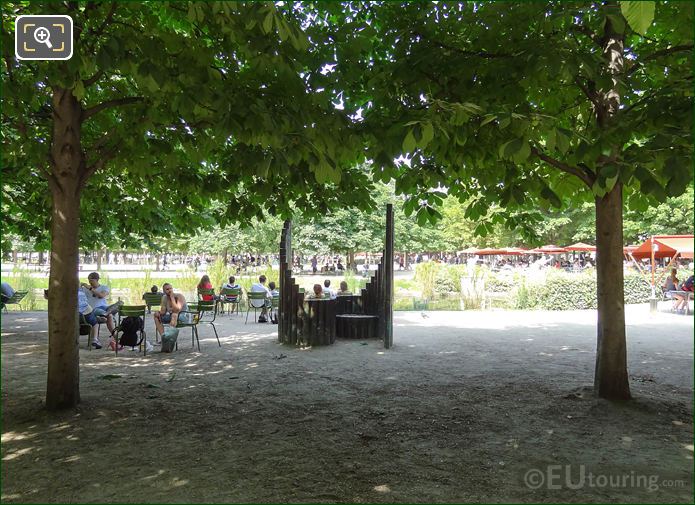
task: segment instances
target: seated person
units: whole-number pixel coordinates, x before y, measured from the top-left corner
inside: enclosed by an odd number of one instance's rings
[[[673,294],[673,296],[676,301],[673,309],[679,312],[687,312],[688,306],[688,301],[690,296],[688,292],[692,293],[694,288],[694,276],[690,276],[686,281],[679,285],[680,291],[685,292],[682,294]]]
[[[198,290],[208,290],[213,289],[210,279],[208,275],[203,275],[197,287]],[[199,296],[202,301],[214,301],[215,297],[213,294],[203,294]]]
[[[150,288],[150,292],[148,293],[144,293],[142,297],[142,300],[146,300],[146,295],[151,294],[161,294],[158,290],[158,286],[154,285]]]
[[[331,281],[327,278],[324,282],[324,287],[323,289],[324,297],[327,297],[333,300],[336,296],[332,289],[330,287]]]
[[[344,267],[341,261],[341,259],[338,259],[337,266],[338,267],[336,267],[338,271],[344,271]]]
[[[276,287],[276,286],[275,282],[271,281],[268,286],[269,290],[270,290],[271,296],[276,297],[274,296],[279,296],[279,291]]]
[[[265,292],[266,294],[265,300],[251,300],[250,302],[252,307],[261,308],[261,315],[259,316],[258,323],[267,322],[267,314],[268,310],[272,305],[272,296],[269,289],[265,284],[267,280],[266,275],[260,275],[258,283],[254,283],[250,288],[250,292],[257,293],[261,293]]]
[[[102,345],[96,340],[96,327],[98,323],[93,311],[93,310],[89,304],[86,295],[82,289],[78,288],[78,312],[91,327],[89,337],[92,343],[92,346],[97,349],[101,349]]]
[[[312,299],[321,299],[325,298],[325,294],[323,288],[320,284],[314,284],[313,289],[313,293],[309,294],[307,298]]]
[[[221,290],[224,289],[241,289],[240,285],[236,282],[235,276],[230,276],[227,283],[226,283],[221,286]],[[228,298],[231,295],[227,295]]]
[[[688,298],[676,293],[679,289],[679,281],[676,275],[677,273],[677,269],[673,268],[670,273],[669,277],[667,277],[663,286],[664,292],[666,295],[673,299],[673,305],[672,310],[677,311],[685,307],[683,303],[684,301],[687,305],[687,299]]]
[[[337,293],[337,297],[338,296],[352,295],[352,292],[348,290],[348,285],[346,281],[341,281],[340,285],[340,289]]]
[[[162,285],[163,293],[161,309],[153,314],[156,330],[160,336],[164,334],[164,324],[168,324],[172,327],[176,327],[179,320],[184,323],[189,322],[189,314],[187,314],[188,308],[185,298],[181,293],[174,293],[173,287],[169,282]],[[182,311],[186,314],[181,314]]]
[[[96,272],[91,272],[88,277],[89,284],[82,283],[81,286],[87,298],[89,304],[92,308],[94,314],[97,318],[101,316],[106,318],[106,324],[112,339],[115,331],[115,327],[113,319],[113,314],[117,314],[120,306],[123,302],[118,302],[109,306],[106,299],[110,293],[110,289],[106,286],[99,283],[100,275]],[[101,345],[97,338],[93,341]]]
[[[1,300],[3,304],[7,302],[15,293],[15,290],[6,282],[2,282],[0,286],[1,286]]]

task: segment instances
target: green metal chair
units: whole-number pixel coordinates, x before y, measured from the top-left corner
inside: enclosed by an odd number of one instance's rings
[[[148,314],[151,314],[151,307],[156,306],[161,306],[161,301],[164,294],[163,292],[154,293],[148,292],[143,294],[143,299],[146,303],[147,309]]]
[[[279,306],[280,299],[280,295],[278,292],[277,294],[273,294],[271,301],[271,310],[270,308],[271,321],[276,317],[277,317]]]
[[[230,316],[236,308],[237,315],[240,311],[240,304],[242,297],[242,292],[241,288],[223,288],[220,293],[218,302],[223,312],[224,310],[224,305],[227,304],[233,305],[230,310]]]
[[[115,329],[114,336],[116,341],[115,350],[116,356],[118,355],[119,341],[118,334],[123,331],[121,327],[122,319],[128,317],[137,317],[142,318],[143,325],[141,330],[139,330],[140,338],[137,343],[138,349],[144,349],[144,354],[146,357],[147,351],[145,325],[145,319],[146,305],[122,305],[119,310],[118,315],[118,323]]]
[[[260,308],[261,311],[264,307],[267,307],[266,303],[267,299],[267,292],[253,292],[249,291],[246,295],[247,303],[247,311],[245,323],[246,325],[248,321],[248,316],[251,308],[255,309],[254,310],[254,322],[257,322],[257,312]],[[257,306],[252,303],[255,301],[257,302],[262,301],[262,303]]]
[[[216,318],[217,310],[217,304],[214,300],[212,301],[199,301],[197,305],[198,306],[199,320],[197,324],[204,323],[208,324],[212,326],[219,346],[221,347],[221,345],[217,331],[214,322]],[[210,318],[212,319],[206,319],[206,317]]]
[[[210,301],[214,301],[215,297],[215,290],[211,288],[212,289],[203,289],[199,288],[197,289],[198,301],[204,301],[202,296],[212,296],[214,300],[207,300]]]
[[[22,311],[21,301],[25,298],[29,291],[15,291],[12,297],[3,302],[1,308],[5,308],[5,312],[8,312],[7,305],[13,304],[17,304]]]
[[[200,347],[197,326],[200,320],[200,313],[198,309],[198,304],[189,304],[188,306],[189,310],[179,312],[176,328],[191,328],[192,342],[192,347],[194,347],[197,341],[198,351],[200,351]],[[187,319],[185,322],[181,320],[181,315],[186,315]],[[178,349],[178,340],[176,344],[176,349]]]

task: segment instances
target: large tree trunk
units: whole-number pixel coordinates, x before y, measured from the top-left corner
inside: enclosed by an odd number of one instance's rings
[[[596,197],[597,293],[598,320],[597,325],[597,350],[594,385],[595,390],[599,397],[614,400],[626,400],[631,398],[627,368],[624,300],[623,255],[622,184],[618,182],[604,197]],[[596,96],[596,117],[599,128],[609,128],[620,108],[620,77],[624,71],[624,35],[613,27],[613,20],[609,17],[604,25],[603,42],[603,56],[607,72],[611,75],[611,87],[600,91]],[[598,161],[600,165],[614,164],[620,148],[616,145],[609,156],[601,156]],[[606,10],[620,16],[620,8],[616,1],[606,3]]]
[[[104,250],[102,249],[98,249],[96,255],[96,270],[100,272],[102,265],[102,260],[104,252]]]
[[[613,189],[602,198],[596,198],[597,283],[598,324],[597,329],[597,350],[594,387],[599,397],[616,400],[631,399],[627,369],[624,300],[623,249],[622,192],[622,185],[618,182]]]
[[[51,245],[51,264],[49,280],[48,317],[49,344],[46,404],[49,410],[73,407],[80,402],[79,383],[79,360],[78,339],[79,329],[77,308],[78,270],[78,245],[81,179],[85,171],[80,135],[80,105],[69,90],[56,89],[53,96],[53,136],[51,148],[51,173],[48,178],[52,196]]]

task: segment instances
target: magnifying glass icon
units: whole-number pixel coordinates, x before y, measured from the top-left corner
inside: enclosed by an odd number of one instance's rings
[[[34,32],[34,38],[38,43],[42,44],[46,44],[48,48],[52,48],[52,45],[50,41],[50,32],[47,28],[43,27],[38,27]]]

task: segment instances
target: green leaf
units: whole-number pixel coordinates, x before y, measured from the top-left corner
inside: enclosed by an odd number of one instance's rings
[[[594,195],[600,198],[602,198],[607,192],[606,188],[601,185],[597,179],[592,186],[592,191]]]
[[[503,158],[510,159],[521,149],[521,147],[523,140],[524,139],[518,138],[510,141],[504,144],[501,149]]]
[[[570,140],[568,136],[560,130],[556,130],[556,144],[557,150],[563,154],[566,154],[569,148],[570,144]]]
[[[520,139],[520,145],[519,150],[511,157],[515,163],[522,163],[527,160],[530,155],[531,151],[529,144],[525,139]]]
[[[417,144],[413,134],[413,129],[411,128],[406,135],[404,139],[402,144],[402,148],[405,153],[411,153],[415,151]]]
[[[422,138],[419,145],[421,148],[425,148],[432,140],[434,136],[434,131],[433,126],[431,122],[424,123],[422,130]]]
[[[547,133],[545,141],[545,145],[548,152],[548,153],[552,153],[555,149],[556,143],[556,130],[552,127]]]
[[[640,34],[645,35],[648,29],[654,20],[655,10],[655,1],[621,1],[620,4],[621,11],[630,27],[636,32]]]
[[[263,21],[262,28],[264,33],[269,33],[272,29],[274,14],[272,10],[265,16],[265,17]]]
[[[549,187],[545,186],[541,191],[541,197],[550,202],[555,208],[560,208],[562,204],[561,201],[555,192],[550,189]]]
[[[485,119],[482,121],[480,125],[481,127],[486,125],[497,119],[497,116],[493,114],[489,115],[487,115]]]
[[[84,86],[82,81],[78,79],[75,83],[72,93],[75,97],[76,99],[81,101],[84,98],[85,92]]]

